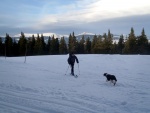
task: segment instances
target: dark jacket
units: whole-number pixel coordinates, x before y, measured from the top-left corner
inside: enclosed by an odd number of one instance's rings
[[[69,54],[68,63],[68,64],[72,64],[72,66],[75,62],[75,59],[77,63],[79,63],[78,58],[73,54]]]

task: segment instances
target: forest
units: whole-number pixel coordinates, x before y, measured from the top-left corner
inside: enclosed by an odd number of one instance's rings
[[[26,37],[24,33],[22,31],[18,42],[13,38],[9,36],[10,35],[6,33],[5,41],[3,43],[2,38],[1,36],[0,39],[0,56],[5,56],[9,57],[16,56],[24,56],[43,55],[57,55],[68,54],[69,52],[73,52],[77,54],[134,54],[149,55],[150,53],[150,42],[148,42],[148,39],[143,28],[141,32],[141,35],[137,36],[135,36],[134,30],[132,27],[131,30],[127,37],[125,38],[121,35],[120,35],[119,41],[113,43],[113,34],[108,29],[108,33],[104,33],[103,35],[94,35],[92,39],[88,38],[85,39],[84,34],[81,39],[82,40],[77,40],[74,32],[69,34],[68,42],[65,41],[64,37],[60,37],[62,39],[54,38],[54,34],[51,38],[49,35],[47,43],[46,41],[45,43],[44,37],[41,33],[41,37],[38,33],[36,38],[33,34],[32,37]]]

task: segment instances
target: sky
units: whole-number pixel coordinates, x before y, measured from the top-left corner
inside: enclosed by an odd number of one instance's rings
[[[96,34],[100,34],[107,33],[109,29],[111,33],[120,35],[123,34],[129,34],[131,30],[131,27],[133,27],[136,35],[140,35],[144,27],[146,35],[150,37],[150,0],[1,0],[0,5],[0,36],[6,36],[7,32],[11,37],[22,32],[27,33],[33,34],[40,33],[44,34],[45,33],[55,33],[63,35],[68,35],[73,32],[77,34],[84,32],[88,32]]]

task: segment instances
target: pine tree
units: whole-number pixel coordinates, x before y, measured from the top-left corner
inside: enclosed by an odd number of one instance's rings
[[[95,45],[96,45],[98,39],[96,35],[94,35],[91,45],[91,51],[93,54],[96,53],[96,49]]]
[[[79,54],[80,48],[80,44],[78,40],[76,40],[75,45],[75,51],[73,51],[77,54]]]
[[[44,49],[43,44],[43,40],[42,42],[43,38],[41,34],[41,38],[39,35],[38,38],[39,36],[38,40],[39,50],[38,54],[41,55],[43,54],[43,47]]]
[[[73,50],[72,51],[76,52],[74,53],[79,53],[79,41],[77,40],[75,35],[73,31],[73,36],[72,34],[73,38]]]
[[[54,35],[52,36],[51,45],[51,54],[55,54],[56,52],[56,47]]]
[[[148,40],[146,35],[145,34],[144,27],[143,29],[140,36],[138,38],[138,50],[139,54],[144,54],[148,53]]]
[[[69,36],[68,48],[69,52],[77,52],[78,50],[78,43],[74,34],[74,31],[71,36],[71,33]]]
[[[78,53],[83,54],[84,54],[85,48],[85,41],[84,36],[83,34],[81,41],[80,39],[79,46]]]
[[[19,55],[23,56],[24,54],[25,56],[26,46],[27,41],[23,32],[21,32],[21,34],[20,38],[18,42],[19,50]]]
[[[91,52],[91,42],[89,36],[86,40],[85,45],[85,53],[90,54]]]
[[[0,38],[0,53],[1,51],[0,55],[5,56],[5,42],[4,44],[2,38]]]
[[[148,43],[148,53],[150,56],[150,43]]]
[[[41,50],[41,54],[45,54],[45,49],[46,43],[45,43],[43,34],[41,34],[40,42]]]
[[[6,46],[6,56],[12,56],[12,52],[13,44],[12,39],[9,35],[9,34],[6,33],[5,48]]]
[[[106,49],[107,51],[107,34],[105,32],[103,35],[103,42],[102,46],[103,50],[103,53],[106,54],[107,53]]]
[[[51,39],[51,37],[49,35],[47,43],[45,43],[45,54],[49,54],[47,55],[51,54],[50,51]]]
[[[110,54],[112,49],[112,39],[113,41],[112,37],[113,37],[111,33],[110,34],[110,30],[108,30],[108,35],[104,34],[104,43],[105,53]]]
[[[30,53],[31,55],[35,55],[34,47],[35,45],[35,41],[36,43],[35,38],[33,34],[31,39],[30,46]]]
[[[51,55],[51,37],[49,35],[48,42],[47,47],[46,47],[49,55],[50,53]]]
[[[3,49],[2,42],[2,38],[0,36],[0,56],[4,55],[3,54],[3,51],[2,53]]]
[[[124,51],[123,49],[124,53],[129,54],[136,54],[137,52],[137,41],[134,33],[134,29],[132,28],[131,27],[131,31],[127,40],[125,44]]]
[[[36,37],[34,48],[34,52],[36,55],[40,55],[42,53],[41,40],[39,34],[37,34],[37,39]]]
[[[73,40],[73,38],[71,34],[69,36],[68,45],[68,49],[70,53],[73,49],[73,44],[72,46]]]
[[[55,40],[55,54],[59,54],[59,41],[57,37]]]
[[[118,52],[118,46],[116,42],[115,41],[112,47],[112,54],[117,54]]]
[[[14,38],[13,45],[13,56],[18,56],[19,54],[19,49],[18,44]]]
[[[123,53],[124,43],[124,38],[122,34],[119,39],[118,46],[118,53],[121,54]]]
[[[59,53],[62,54],[66,54],[67,52],[67,46],[64,38],[63,36],[60,40],[59,49]]]
[[[97,37],[97,41],[95,45],[95,53],[100,54],[100,53],[104,53],[103,44],[102,37],[100,35]]]

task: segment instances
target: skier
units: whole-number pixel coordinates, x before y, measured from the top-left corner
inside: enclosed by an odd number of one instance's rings
[[[74,67],[75,59],[77,63],[79,63],[78,59],[74,54],[72,51],[70,54],[69,52],[68,64],[70,65],[71,69],[71,75],[75,76],[74,75]]]

